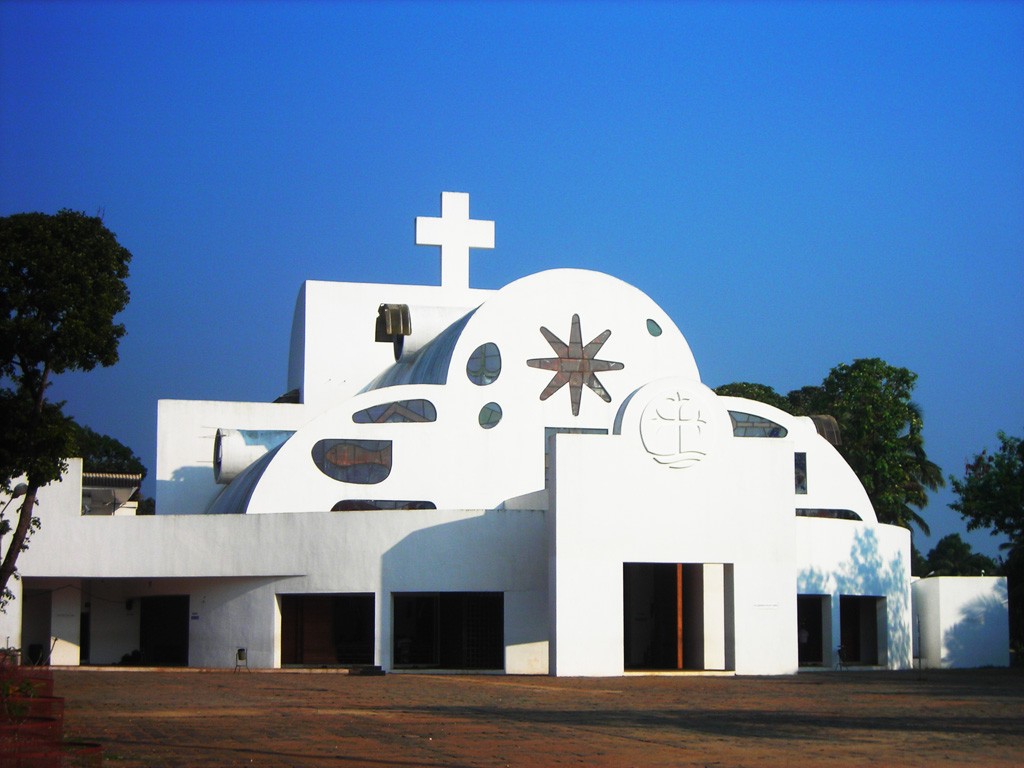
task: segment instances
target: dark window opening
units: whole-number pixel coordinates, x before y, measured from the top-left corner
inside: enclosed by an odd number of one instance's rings
[[[428,501],[357,499],[346,499],[338,502],[333,506],[331,511],[358,511],[381,510],[429,510],[436,509],[435,503]]]
[[[281,659],[283,665],[372,665],[374,661],[375,620],[375,598],[373,594],[346,594],[280,595],[281,621]]]
[[[439,593],[397,593],[393,595],[393,662],[395,667],[416,668],[500,670],[504,668],[503,592],[443,592]]]
[[[808,486],[806,453],[799,452],[794,454],[795,486],[795,494],[808,494]]]
[[[841,509],[824,509],[796,508],[796,515],[800,517],[809,517],[827,519],[847,520],[854,521],[861,521],[862,517],[857,513],[851,510]]]

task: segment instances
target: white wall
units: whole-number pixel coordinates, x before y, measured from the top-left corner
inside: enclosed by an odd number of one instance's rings
[[[427,286],[305,281],[297,301],[293,322],[288,370],[288,389],[301,389],[302,402],[319,409],[352,396],[383,370],[395,362],[393,345],[374,341],[379,304],[409,304],[414,337],[421,337],[428,329],[437,330],[431,322],[441,311],[453,321],[485,301],[494,292],[486,290],[464,290]]]
[[[378,611],[378,662],[389,666],[391,591],[496,591],[505,593],[507,624],[507,669],[521,673],[547,672],[545,513],[537,510],[475,511],[398,510],[394,511],[254,515],[106,517],[82,516],[77,506],[49,507],[48,518],[20,562],[27,585],[51,590],[68,578],[81,579],[81,588],[55,600],[54,616],[76,610],[74,621],[62,630],[77,648],[78,614],[86,590],[92,614],[91,662],[111,664],[138,647],[139,597],[161,594],[190,594],[190,664],[197,666],[232,666],[236,647],[247,647],[251,667],[280,664],[277,594],[374,592]],[[0,634],[9,633],[17,646],[21,640],[20,610],[0,614]],[[75,487],[77,475],[71,472],[67,484]]]
[[[213,465],[215,436],[219,428],[247,430],[295,430],[308,420],[308,410],[302,405],[290,404],[166,400],[157,403],[158,434],[156,478],[156,511],[158,515],[203,514],[226,487],[215,482]]]
[[[912,586],[915,629],[919,631],[920,664],[924,668],[967,668],[987,666],[1009,666],[1009,637],[1006,577],[933,577],[914,581]]]
[[[887,621],[878,621],[879,628],[888,628],[884,644],[879,643],[880,663],[891,669],[906,669],[912,665],[912,650],[909,546],[911,532],[901,527],[843,520],[797,518],[796,523],[797,557],[798,564],[797,585],[799,594],[829,595],[832,609],[831,624],[832,636],[824,651],[826,664],[835,663],[835,650],[840,644],[840,596],[871,596],[885,599]]]
[[[559,675],[619,675],[624,670],[623,603],[623,563],[732,564],[734,622],[730,627],[724,615],[706,616],[719,624],[704,640],[712,647],[733,631],[735,670],[739,673],[771,674],[795,671],[797,665],[794,518],[792,503],[792,443],[785,440],[734,439],[728,414],[716,404],[714,394],[696,382],[664,380],[643,388],[633,396],[621,421],[621,436],[556,435],[556,499],[549,526],[553,546],[549,550],[553,620],[552,671]],[[698,442],[705,456],[693,465],[676,468],[657,463],[644,447],[641,425],[650,415],[649,405],[665,399],[687,399],[703,421]]]

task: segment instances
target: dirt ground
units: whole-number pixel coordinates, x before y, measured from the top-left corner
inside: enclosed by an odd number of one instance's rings
[[[601,679],[399,674],[375,677],[290,672],[56,670],[54,694],[65,697],[65,738],[102,743],[106,766],[397,766],[401,768],[491,766],[910,766],[1024,766],[1024,674],[1019,670],[810,673],[783,677],[650,676]]]

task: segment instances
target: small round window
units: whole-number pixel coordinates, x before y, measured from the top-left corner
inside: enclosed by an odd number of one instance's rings
[[[502,409],[497,403],[491,402],[483,406],[480,411],[478,419],[481,427],[485,429],[489,429],[497,425],[500,421],[502,417]]]
[[[656,321],[652,319],[647,319],[647,329],[651,336],[656,337],[660,336],[662,332],[662,328],[660,326]]]
[[[489,342],[476,348],[469,358],[466,369],[468,378],[475,384],[482,386],[493,383],[499,376],[501,369],[501,357],[500,352],[496,344]]]

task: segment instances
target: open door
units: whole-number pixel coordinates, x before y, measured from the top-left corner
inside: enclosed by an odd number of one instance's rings
[[[725,670],[734,668],[732,564],[625,563],[623,567],[624,606],[624,669],[629,670]]]

